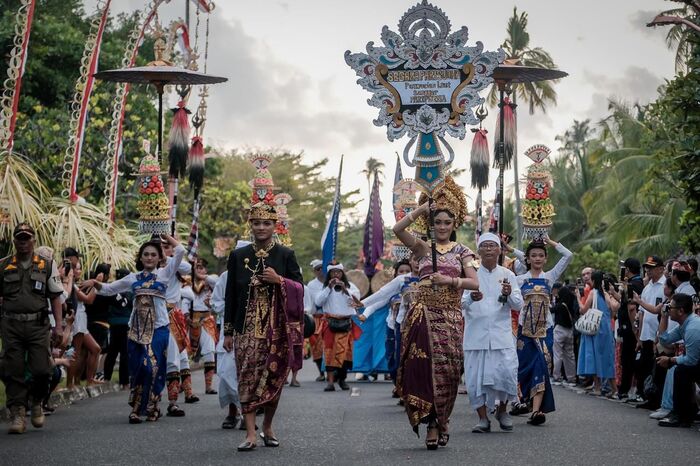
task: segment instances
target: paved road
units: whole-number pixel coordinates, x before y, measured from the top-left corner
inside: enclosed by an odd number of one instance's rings
[[[310,381],[317,375],[308,364],[300,374],[302,388],[285,388],[277,415],[276,432],[282,444],[278,449],[260,447],[256,452],[239,453],[234,449],[244,439],[244,432],[219,429],[225,412],[219,408],[217,396],[204,396],[197,405],[183,405],[188,414],[183,418],[163,418],[155,424],[128,425],[125,392],[106,395],[100,398],[82,401],[49,417],[43,431],[31,428],[22,436],[0,435],[0,464],[22,465],[49,464],[91,464],[215,465],[243,461],[272,465],[359,464],[501,464],[623,465],[694,464],[700,456],[700,434],[697,429],[660,428],[647,417],[648,413],[622,404],[578,394],[555,386],[557,409],[542,427],[528,426],[524,417],[516,418],[514,433],[501,433],[496,426],[492,434],[471,434],[470,429],[477,419],[468,410],[467,396],[460,395],[451,423],[451,438],[449,447],[430,452],[411,430],[405,414],[390,396],[390,382],[356,382],[351,384],[359,396],[350,396],[350,392],[323,393],[323,384]],[[203,389],[202,372],[196,372],[195,388]]]

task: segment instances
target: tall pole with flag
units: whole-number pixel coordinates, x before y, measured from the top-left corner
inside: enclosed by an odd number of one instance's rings
[[[341,156],[339,172],[336,182],[335,192],[332,207],[324,233],[321,240],[321,244],[323,268],[324,273],[331,262],[335,259],[337,240],[337,234],[340,210],[341,208],[341,196],[340,192],[343,163],[343,156]]]
[[[368,213],[366,218],[363,245],[363,251],[365,258],[364,267],[364,271],[367,276],[371,278],[375,273],[377,263],[383,254],[384,246],[384,227],[381,209],[381,202],[379,190],[380,185],[379,180],[378,173],[374,172],[374,182],[370,196]]]

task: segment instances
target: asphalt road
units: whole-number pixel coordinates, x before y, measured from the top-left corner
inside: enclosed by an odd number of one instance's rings
[[[555,387],[557,411],[549,415],[545,426],[527,426],[525,417],[516,418],[514,433],[501,433],[494,421],[491,434],[471,434],[471,428],[477,417],[468,410],[467,396],[460,394],[451,422],[450,445],[437,451],[427,451],[423,443],[424,429],[419,440],[410,428],[405,414],[392,398],[390,382],[353,382],[351,392],[322,392],[324,384],[311,381],[317,375],[309,363],[300,374],[301,388],[285,387],[276,419],[276,433],[282,445],[277,449],[260,447],[255,452],[238,453],[235,448],[244,438],[244,431],[220,429],[224,414],[216,396],[201,395],[202,401],[194,405],[181,405],[188,412],[184,418],[162,418],[159,422],[128,425],[127,392],[109,394],[60,409],[49,418],[43,430],[31,428],[22,436],[11,436],[0,433],[0,464],[13,466],[35,464],[71,465],[88,464],[214,465],[231,463],[312,465],[319,464],[405,464],[598,465],[626,465],[695,464],[700,456],[700,433],[697,426],[692,429],[661,428],[648,418],[648,411]],[[195,373],[195,390],[203,391],[202,371]]]

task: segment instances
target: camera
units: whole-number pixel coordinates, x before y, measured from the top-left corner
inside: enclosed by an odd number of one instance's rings
[[[333,288],[335,292],[341,292],[342,290],[342,286],[339,284],[335,284]]]

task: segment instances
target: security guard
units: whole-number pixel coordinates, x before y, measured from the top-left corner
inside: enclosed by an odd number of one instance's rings
[[[19,223],[12,232],[16,254],[0,260],[0,297],[2,301],[2,344],[3,380],[6,386],[7,406],[11,415],[9,434],[22,434],[26,429],[25,415],[29,397],[31,394],[31,423],[36,428],[43,427],[44,419],[41,402],[47,393],[52,366],[50,355],[50,337],[57,341],[62,327],[62,320],[60,296],[63,290],[56,265],[51,259],[42,258],[34,253],[35,230],[27,223]],[[49,299],[55,320],[56,326],[51,330],[48,315]],[[31,387],[26,382],[27,368],[32,377]]]

